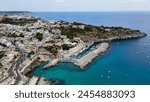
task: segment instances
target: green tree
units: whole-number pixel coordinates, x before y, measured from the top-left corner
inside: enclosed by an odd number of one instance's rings
[[[43,40],[43,34],[41,33],[37,33],[35,37],[37,38],[35,39],[39,39],[37,40],[41,41]]]
[[[71,47],[67,44],[63,44],[62,47],[63,50],[69,50],[70,48]]]
[[[0,59],[4,57],[4,52],[0,52]]]

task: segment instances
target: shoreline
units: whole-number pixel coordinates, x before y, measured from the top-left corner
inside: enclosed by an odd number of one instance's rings
[[[75,64],[75,65],[80,67],[80,69],[83,69],[81,70],[85,69],[85,68],[88,64],[92,62],[93,58],[94,59],[101,54],[105,52],[106,52],[109,47],[109,44],[107,43],[101,43],[99,47],[96,49],[90,52],[84,56],[79,59],[78,58],[74,64]]]
[[[54,59],[50,61],[43,67],[43,69],[47,69],[51,67],[56,66],[58,63],[59,59]]]
[[[87,45],[86,44],[82,42],[82,43],[80,41],[79,45],[74,48],[73,48],[66,52],[69,52],[63,55],[63,59],[63,60],[67,60],[67,62],[70,63],[68,60],[70,60],[71,56],[77,55],[81,53],[85,50],[87,49],[94,44],[95,42],[103,43],[104,42],[114,41],[118,41],[125,40],[123,41],[127,40],[138,39],[146,36],[148,35],[144,34],[140,36],[138,36],[127,38],[114,39],[112,40],[113,39],[109,40],[108,39],[98,40],[94,42],[89,43],[91,44],[87,44],[88,47],[85,46]],[[62,58],[57,58],[55,59],[54,59],[48,62],[43,68],[44,69],[48,69],[57,65],[59,63],[64,61],[60,61],[62,60]],[[95,57],[91,59],[91,61],[87,62],[89,61],[85,62],[88,64],[83,65],[83,67],[77,64],[78,60],[79,62],[79,59],[83,58],[82,57],[78,59],[74,60],[77,61],[77,62],[72,62],[75,63],[73,64],[79,67],[81,68],[79,69],[84,69],[84,67],[86,67],[89,63],[93,62],[92,61],[93,60],[98,56],[101,54],[101,53],[97,55]],[[102,52],[103,53],[105,53],[107,50],[110,46],[109,44],[108,47],[106,50],[106,51]],[[90,54],[92,51],[89,51]],[[74,51],[75,48],[76,51]],[[82,48],[81,46],[82,45]]]
[[[77,65],[82,69],[90,63],[95,58],[102,53],[107,51],[109,44],[103,50],[101,47],[94,50],[89,50],[88,54],[87,54],[80,58],[77,58],[76,56],[86,50],[94,42],[98,41],[103,44],[103,42],[107,42],[117,40],[124,40],[129,39],[140,38],[146,36],[146,34],[138,30],[134,30],[129,28],[115,27],[109,27],[89,25],[81,23],[73,22],[71,23],[63,21],[56,21],[44,20],[40,18],[31,16],[21,16],[15,15],[11,16],[9,15],[1,16],[0,14],[0,19],[1,33],[2,33],[0,41],[0,51],[3,51],[6,56],[2,57],[1,70],[0,77],[1,75],[0,82],[2,84],[26,84],[30,78],[25,76],[27,74],[34,71],[34,67],[38,67],[42,61],[49,63],[43,67],[48,68],[54,66],[59,62],[72,62]]]

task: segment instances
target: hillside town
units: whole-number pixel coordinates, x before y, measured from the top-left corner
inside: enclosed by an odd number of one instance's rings
[[[47,80],[43,78],[39,78],[34,76],[28,76],[28,73],[32,71],[36,67],[40,65],[43,62],[47,63],[44,68],[50,68],[51,66],[55,66],[58,62],[66,60],[70,60],[72,56],[82,51],[92,43],[96,41],[102,42],[97,49],[96,49],[91,53],[86,55],[86,57],[78,59],[74,59],[77,66],[82,67],[82,69],[96,57],[100,54],[106,52],[109,47],[108,41],[119,39],[123,39],[136,38],[146,36],[146,34],[137,30],[133,30],[128,28],[116,27],[107,27],[101,26],[101,27],[89,25],[84,24],[75,22],[70,22],[49,20],[44,20],[40,18],[29,16],[19,16],[15,15],[11,16],[5,15],[1,15],[0,18],[0,84],[5,85],[24,85],[47,84],[54,84],[58,81]],[[86,60],[88,57],[89,61]]]

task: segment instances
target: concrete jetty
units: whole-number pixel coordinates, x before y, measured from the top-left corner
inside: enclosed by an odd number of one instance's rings
[[[98,45],[98,48],[90,52],[84,56],[79,59],[76,60],[74,64],[77,66],[78,66],[82,69],[86,68],[84,67],[86,66],[91,62],[92,62],[93,59],[102,53],[106,52],[109,47],[109,44],[107,43],[101,43],[99,47]]]
[[[82,50],[85,46],[85,44],[81,39],[80,42],[76,47],[72,48],[71,49],[67,51],[67,53],[63,55],[64,59],[68,59],[69,58],[73,55],[74,55],[78,52]]]
[[[52,67],[58,64],[58,63],[61,59],[62,62],[65,61],[63,62],[67,61],[68,63],[72,55],[76,54],[78,52],[85,47],[85,43],[84,42],[80,40],[80,42],[76,47],[72,48],[71,49],[66,52],[68,53],[63,54],[63,59],[58,58],[56,59],[51,60],[49,63],[44,66],[44,69],[46,69],[50,67]],[[63,60],[64,61],[62,61],[62,60]]]

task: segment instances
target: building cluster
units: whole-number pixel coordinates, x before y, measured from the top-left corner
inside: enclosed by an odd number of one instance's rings
[[[46,21],[38,18],[27,16],[28,17],[22,16],[2,16],[0,20],[0,52],[4,52],[1,54],[0,61],[0,84],[27,84],[28,80],[28,78],[23,75],[24,71],[29,68],[33,66],[30,65],[33,65],[37,59],[41,61],[48,61],[56,57],[62,56],[62,55],[67,52],[60,47],[65,44],[69,46],[74,47],[78,44],[78,40],[74,39],[69,39],[64,34],[63,36],[60,28],[63,27],[67,27],[69,26],[73,28],[77,28],[84,29],[84,25],[78,25],[80,26],[75,25],[71,25],[71,23],[67,23],[62,21],[53,21],[55,20],[50,21]],[[1,20],[5,19],[5,18],[13,20],[10,25],[7,21],[7,23],[1,23]],[[56,49],[57,51],[57,55],[53,56],[54,51],[52,50]],[[45,48],[51,48],[52,51],[49,51]],[[21,22],[25,23],[23,24],[25,25],[20,25]],[[29,21],[36,21],[34,22],[27,22]],[[19,20],[19,24],[17,24],[18,22]],[[12,23],[15,22],[14,24]]]

